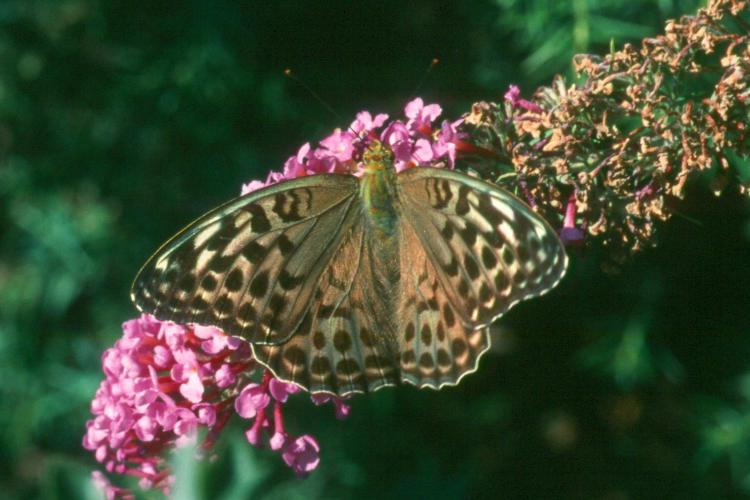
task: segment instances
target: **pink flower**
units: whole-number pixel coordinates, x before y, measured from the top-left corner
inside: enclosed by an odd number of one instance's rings
[[[227,348],[232,350],[237,349],[242,341],[238,338],[227,335],[221,330],[212,326],[206,326],[196,325],[193,329],[194,334],[199,338],[204,340],[200,347],[208,354],[216,354]]]
[[[249,419],[254,418],[259,411],[264,409],[270,403],[270,397],[266,389],[261,385],[254,383],[249,383],[242,391],[235,401],[235,411],[243,418]]]
[[[316,440],[311,436],[307,435],[303,435],[292,441],[287,444],[282,454],[283,459],[299,476],[304,477],[314,470],[318,466],[320,461],[319,454],[320,449]]]
[[[318,394],[313,394],[311,398],[314,404],[318,405],[318,406],[329,402],[333,402],[335,409],[337,419],[342,420],[348,416],[350,412],[350,407],[344,403],[342,399],[338,397],[325,393]]]
[[[331,157],[342,163],[350,160],[354,151],[353,143],[356,137],[349,131],[343,132],[339,129],[336,129],[333,134],[320,141],[323,151],[320,157]]]
[[[409,131],[404,123],[399,121],[394,121],[388,125],[381,135],[381,140],[390,147],[394,155],[395,169],[400,171],[408,167],[412,158],[413,142],[410,136]]]
[[[404,111],[407,121],[395,120],[388,122],[388,115],[379,114],[374,117],[367,111],[360,112],[347,131],[337,130],[319,142],[318,146],[313,148],[309,143],[304,144],[297,153],[286,161],[282,172],[271,172],[265,182],[253,181],[243,185],[243,194],[276,182],[305,175],[324,173],[346,173],[357,176],[362,175],[362,154],[371,140],[378,138],[374,132],[384,126],[378,137],[385,144],[389,146],[394,156],[394,168],[399,171],[416,166],[444,166],[453,167],[461,134],[457,131],[462,121],[451,122],[444,121],[439,129],[434,129],[433,124],[443,111],[438,104],[425,104],[421,98],[416,98],[407,104]]]
[[[113,500],[119,498],[126,500],[134,500],[135,496],[130,492],[122,488],[114,486],[104,474],[99,471],[92,471],[92,482],[97,489],[102,492],[107,500]]]
[[[296,155],[289,158],[284,165],[283,174],[285,178],[290,179],[306,175],[306,163],[310,150],[310,143],[306,143],[301,146]]]
[[[414,149],[412,153],[412,157],[417,164],[427,164],[434,158],[433,151],[433,147],[430,141],[426,139],[418,139],[414,145]]]
[[[171,378],[176,382],[180,383],[179,390],[182,395],[189,401],[195,403],[200,402],[203,396],[204,388],[201,374],[202,370],[198,363],[195,353],[187,349],[180,349],[172,352],[176,362],[172,367],[170,371]]]
[[[289,395],[295,394],[300,391],[300,387],[294,384],[286,383],[280,381],[274,378],[270,380],[269,385],[269,392],[277,402],[278,401],[284,404],[287,400]]]
[[[515,85],[511,85],[508,90],[504,95],[505,100],[509,102],[513,108],[521,108],[533,113],[540,113],[544,110],[538,105],[520,97],[521,93],[519,87]]]
[[[287,180],[283,173],[271,171],[268,175],[266,181],[266,185],[269,185],[274,184],[283,180]]]
[[[174,323],[166,322],[160,325],[159,337],[164,339],[170,350],[175,351],[179,350],[184,346],[186,330],[184,326]]]
[[[431,126],[432,122],[442,113],[442,108],[436,104],[425,105],[421,98],[418,97],[406,104],[405,110],[405,114],[409,120],[406,127],[411,131],[425,135],[429,135],[432,131]]]
[[[249,182],[242,185],[241,195],[245,195],[251,192],[255,191],[264,187],[267,185],[266,182],[258,180],[253,180]]]
[[[139,418],[135,423],[134,427],[137,438],[144,442],[149,442],[154,440],[158,427],[158,422],[154,417],[147,414]]]
[[[448,167],[452,168],[455,164],[457,143],[462,139],[457,129],[457,127],[464,121],[461,119],[452,123],[447,120],[443,120],[437,139],[433,145],[433,152],[436,157],[446,157],[448,160]]]
[[[278,431],[275,431],[269,441],[269,445],[272,450],[277,451],[283,448],[286,443],[287,443],[288,437],[286,434]]]
[[[148,315],[124,323],[124,336],[101,357],[105,376],[91,404],[93,418],[88,421],[82,443],[110,473],[135,475],[144,488],[158,488],[167,493],[173,481],[162,455],[170,449],[194,442],[199,436],[199,427],[208,429],[201,449],[210,448],[233,413],[252,421],[246,435],[251,445],[262,446],[266,442],[299,474],[314,467],[309,444],[290,447],[295,438],[290,438],[284,427],[283,406],[290,396],[301,391],[298,386],[279,381],[264,370],[259,383],[251,381],[255,366],[247,343],[226,335],[220,329],[195,325],[180,325],[159,321]],[[127,497],[129,491],[111,485],[108,478],[99,472],[92,478],[106,496]],[[273,418],[268,418],[267,411],[273,401]]]
[[[267,423],[265,419],[265,413],[261,412],[257,417],[254,423],[245,433],[246,438],[249,443],[254,446],[262,446],[262,441],[263,436],[262,434],[264,427],[267,427]]]
[[[170,350],[164,346],[158,345],[154,347],[154,366],[157,368],[163,368],[169,365],[173,360]]]
[[[508,89],[504,95],[504,99],[509,102],[510,102],[513,107],[516,107],[518,101],[521,93],[520,88],[516,85],[510,85]]]
[[[576,218],[576,202],[575,193],[572,193],[566,205],[566,211],[563,226],[559,233],[560,238],[563,244],[570,246],[579,246],[583,245],[585,238],[585,232],[581,229],[577,227],[575,222]]]
[[[193,408],[196,411],[199,423],[208,427],[212,427],[216,422],[216,418],[217,414],[216,407],[210,404],[206,403],[202,403],[197,405]]]
[[[358,137],[363,132],[369,132],[382,126],[388,118],[388,114],[379,114],[372,118],[371,114],[367,111],[363,111],[357,114],[356,120],[351,123],[350,128]]]
[[[224,363],[219,368],[216,373],[216,382],[218,387],[222,389],[230,386],[236,382],[236,376],[232,370],[231,365]]]

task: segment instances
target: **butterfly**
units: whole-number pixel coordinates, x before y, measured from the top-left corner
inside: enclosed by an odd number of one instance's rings
[[[374,140],[363,150],[363,175],[317,174],[280,182],[235,199],[208,212],[171,238],[146,262],[135,279],[130,295],[137,308],[162,320],[213,325],[250,343],[254,357],[280,380],[299,385],[311,392],[343,396],[403,383],[434,388],[457,384],[463,376],[476,370],[481,355],[490,347],[489,325],[521,300],[539,296],[556,286],[566,272],[567,256],[554,230],[517,197],[492,184],[445,168],[415,167],[395,173],[391,150]]]

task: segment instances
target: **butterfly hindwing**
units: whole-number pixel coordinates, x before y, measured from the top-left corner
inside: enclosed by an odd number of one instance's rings
[[[412,225],[406,223],[402,225],[401,286],[400,308],[398,316],[402,320],[398,342],[400,355],[401,380],[419,387],[439,388],[443,386],[456,384],[465,375],[474,371],[482,354],[489,348],[490,342],[487,328],[476,329],[461,320],[461,313],[450,300],[446,285],[440,278],[432,258],[426,251]]]
[[[324,392],[342,395],[372,391],[398,382],[399,374],[397,346],[386,332],[388,323],[382,314],[372,308],[376,305],[369,295],[373,278],[372,251],[378,251],[368,237],[363,223],[352,226],[331,260],[331,264],[320,277],[315,290],[314,301],[305,318],[289,341],[279,345],[253,345],[253,351],[256,358],[273,372],[277,378],[300,385],[313,392]]]
[[[355,222],[359,213],[358,182],[352,176],[326,175],[305,177],[277,184],[236,199],[204,215],[163,245],[143,267],[134,282],[131,297],[140,310],[154,314],[159,319],[185,323],[211,324],[251,342],[276,343],[285,341],[295,330],[313,301],[314,283],[328,265],[334,250],[341,244],[342,237]]]

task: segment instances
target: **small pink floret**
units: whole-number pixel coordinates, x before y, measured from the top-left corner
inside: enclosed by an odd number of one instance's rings
[[[304,477],[314,470],[319,465],[320,459],[319,455],[320,449],[316,440],[311,435],[303,435],[288,443],[282,453],[283,461],[293,469],[298,476]]]

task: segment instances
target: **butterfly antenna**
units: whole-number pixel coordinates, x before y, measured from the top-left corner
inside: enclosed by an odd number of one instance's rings
[[[342,121],[344,120],[339,113],[335,110],[321,97],[309,86],[303,81],[299,78],[294,73],[290,68],[284,70],[284,75],[297,83],[301,86],[315,98],[321,105],[338,119]]]
[[[418,84],[414,90],[412,94],[416,95],[421,88],[432,71],[434,67],[438,65],[440,61],[436,58],[433,58],[430,63],[430,64],[423,74]]]

